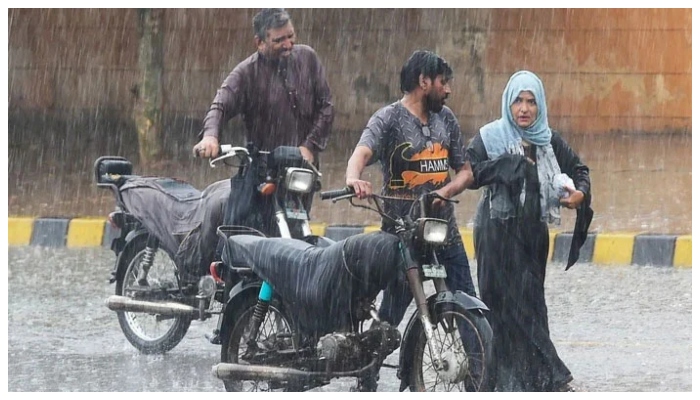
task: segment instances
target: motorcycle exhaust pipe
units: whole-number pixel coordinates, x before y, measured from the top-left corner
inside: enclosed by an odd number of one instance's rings
[[[198,314],[198,309],[187,305],[173,302],[151,302],[135,300],[128,297],[116,295],[112,295],[105,301],[105,305],[112,311],[127,312],[137,312],[155,314],[171,317],[182,316],[194,316]]]
[[[220,363],[212,366],[212,372],[214,376],[220,379],[249,380],[278,381],[286,381],[295,379],[306,378],[316,375],[309,372],[291,368],[285,368],[269,366],[249,365],[244,365],[233,363]]]

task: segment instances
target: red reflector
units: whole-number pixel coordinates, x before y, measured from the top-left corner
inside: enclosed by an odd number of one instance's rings
[[[215,281],[219,283],[223,283],[223,281],[220,277],[217,270],[217,264],[218,266],[219,262],[212,262],[210,265],[210,272],[211,276],[215,279]]]

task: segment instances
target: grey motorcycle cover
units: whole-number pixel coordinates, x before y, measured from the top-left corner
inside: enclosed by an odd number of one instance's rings
[[[379,231],[367,234],[355,235],[326,247],[313,246],[301,240],[282,238],[267,238],[250,235],[239,235],[230,237],[227,242],[222,257],[225,264],[236,267],[248,266],[261,278],[271,285],[275,293],[281,297],[285,309],[292,315],[301,331],[311,335],[320,335],[334,331],[348,331],[354,319],[353,313],[361,300],[372,301],[403,269],[399,247],[399,239],[394,235]]]
[[[207,271],[208,266],[213,260],[218,240],[216,229],[222,222],[226,203],[230,193],[230,180],[223,180],[213,183],[201,192],[189,184],[174,178],[154,177],[132,178],[120,187],[121,196],[128,211],[141,221],[147,230],[158,238],[161,248],[167,252],[187,279],[194,280]]]

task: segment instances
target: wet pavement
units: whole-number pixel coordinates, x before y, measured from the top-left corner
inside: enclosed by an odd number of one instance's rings
[[[183,341],[166,355],[141,355],[123,338],[115,314],[104,306],[104,300],[113,293],[114,287],[106,282],[114,257],[110,251],[102,248],[73,249],[67,248],[11,247],[8,251],[8,391],[115,391],[223,391],[222,383],[211,375],[211,367],[219,361],[219,347],[211,344],[203,336],[214,328],[215,321],[194,322]],[[578,264],[565,273],[561,264],[552,263],[549,267],[546,286],[551,334],[560,355],[572,372],[577,383],[588,391],[686,392],[692,390],[691,330],[692,324],[692,269],[624,266],[616,267]],[[393,369],[383,367],[379,384],[379,391],[398,391],[398,382]],[[348,392],[353,380],[340,380],[318,390]],[[385,362],[395,365],[399,360],[396,351]]]

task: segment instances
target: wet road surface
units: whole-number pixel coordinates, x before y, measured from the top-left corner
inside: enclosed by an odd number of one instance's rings
[[[222,382],[211,375],[211,367],[219,361],[219,346],[212,345],[203,336],[215,327],[215,320],[193,323],[184,340],[166,355],[148,356],[139,354],[122,335],[115,314],[104,306],[104,301],[115,289],[106,282],[114,259],[113,253],[103,248],[73,249],[64,248],[10,247],[8,251],[8,391],[120,391],[223,391]],[[692,269],[627,266],[613,267],[578,264],[565,273],[562,264],[551,263],[548,270],[546,288],[551,334],[560,356],[571,370],[578,385],[587,391],[691,392],[692,387]],[[398,384],[394,369],[382,368],[379,391],[398,391]],[[348,391],[355,381],[342,379],[317,391]],[[385,361],[394,365],[398,363],[398,351]],[[476,270],[472,260],[472,274]],[[413,304],[406,315],[413,312]]]

